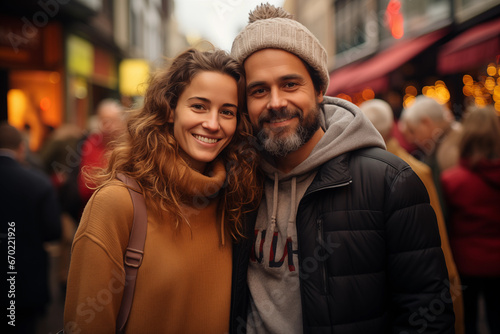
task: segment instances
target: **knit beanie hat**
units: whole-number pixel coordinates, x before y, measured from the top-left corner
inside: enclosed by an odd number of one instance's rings
[[[254,9],[249,15],[249,23],[236,37],[232,45],[231,54],[238,62],[242,63],[252,54],[257,51],[268,48],[281,49],[291,53],[297,56],[307,63],[319,74],[320,81],[320,88],[325,95],[329,82],[329,73],[327,65],[327,52],[317,39],[307,28],[297,21],[293,19],[292,15],[285,11],[284,9],[267,4],[262,4]]]

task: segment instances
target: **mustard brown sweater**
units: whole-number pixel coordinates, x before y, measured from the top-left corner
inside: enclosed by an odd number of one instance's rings
[[[223,165],[218,163],[211,178],[189,169],[182,186],[192,205],[182,207],[183,212],[188,218],[190,225],[181,224],[176,228],[171,215],[166,212],[160,213],[148,207],[148,226],[142,265],[139,269],[131,312],[125,329],[126,333],[226,333],[229,329],[231,278],[231,241],[226,239],[225,245],[221,245],[219,216],[217,212],[217,199],[210,199],[206,196],[220,189],[225,179],[225,171]],[[124,279],[123,254],[128,242],[133,216],[133,206],[128,190],[118,181],[102,188],[93,195],[86,207],[73,243],[72,256],[68,280],[64,319],[65,333],[114,333],[116,319],[122,298]]]

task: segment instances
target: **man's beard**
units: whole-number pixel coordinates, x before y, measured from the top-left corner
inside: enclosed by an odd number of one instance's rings
[[[315,108],[310,111],[305,119],[304,114],[300,109],[291,110],[287,109],[275,110],[269,110],[264,114],[259,117],[258,126],[254,128],[256,135],[265,151],[271,155],[277,157],[283,157],[290,153],[295,151],[309,141],[319,128],[320,124],[319,119],[319,105],[317,104]],[[264,122],[268,122],[273,119],[289,118],[297,115],[299,119],[299,124],[293,133],[287,134],[285,133],[291,130],[287,127],[277,130],[263,128]]]

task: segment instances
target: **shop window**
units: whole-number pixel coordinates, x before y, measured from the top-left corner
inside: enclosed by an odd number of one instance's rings
[[[334,19],[335,40],[336,66],[341,66],[354,61],[374,52],[377,44],[379,32],[378,19],[373,0],[339,0],[334,2],[335,20]]]
[[[8,122],[22,131],[29,131],[29,146],[32,151],[37,151],[40,147],[51,129],[59,127],[61,125],[63,117],[62,112],[62,100],[61,77],[59,72],[41,71],[11,71],[9,75],[10,89],[7,94],[8,112]]]
[[[341,53],[355,47],[361,47],[371,39],[370,31],[367,31],[368,18],[366,10],[368,0],[343,0],[335,2],[335,19],[336,41],[336,53]]]

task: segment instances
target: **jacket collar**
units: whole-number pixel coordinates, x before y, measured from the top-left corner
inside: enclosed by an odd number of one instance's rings
[[[0,148],[0,157],[7,157],[13,159],[11,160],[16,160],[16,155],[15,151],[8,149],[6,149]]]
[[[306,196],[311,193],[320,190],[324,188],[335,187],[350,183],[352,179],[349,169],[349,165],[350,153],[345,153],[334,158],[328,161],[321,166],[315,178],[310,186],[306,192],[304,196]]]

